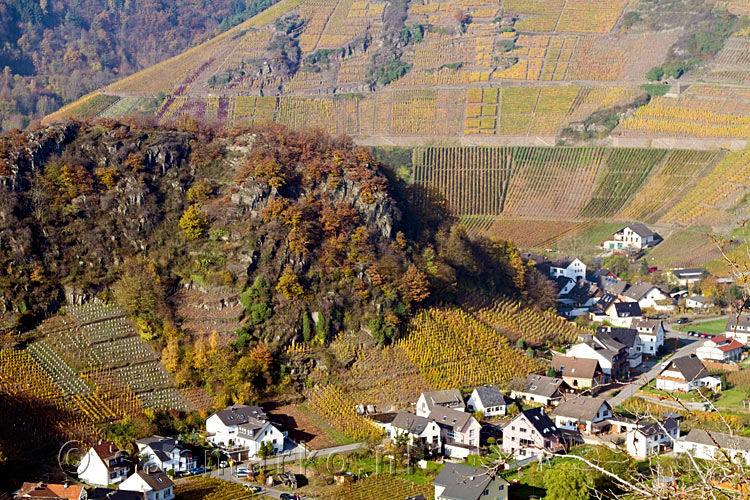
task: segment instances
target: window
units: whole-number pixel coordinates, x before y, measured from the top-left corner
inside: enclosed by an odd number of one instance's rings
[[[472,438],[475,434],[475,430],[473,429],[471,429],[469,433],[469,434]]]

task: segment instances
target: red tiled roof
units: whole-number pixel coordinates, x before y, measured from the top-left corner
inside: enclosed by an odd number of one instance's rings
[[[25,482],[20,489],[17,497],[46,498],[62,498],[70,500],[77,500],[81,495],[83,486],[78,486],[59,484],[35,483]]]

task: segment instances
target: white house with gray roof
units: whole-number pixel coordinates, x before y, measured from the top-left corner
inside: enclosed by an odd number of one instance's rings
[[[439,406],[461,411],[465,411],[465,405],[463,397],[459,389],[448,389],[446,390],[440,390],[423,392],[418,399],[416,407],[416,414],[423,417],[428,417],[434,407]]]
[[[725,453],[733,460],[741,459],[746,464],[750,464],[750,438],[717,432],[694,428],[685,436],[675,442],[674,451],[681,453],[687,453],[697,458],[708,460],[726,460]]]
[[[435,488],[435,500],[508,500],[509,483],[497,474],[492,474],[486,469],[451,463],[447,463],[432,483]]]
[[[559,379],[535,374],[531,374],[525,379],[514,379],[511,384],[511,398],[516,399],[520,399],[532,403],[539,403],[543,405],[548,406],[557,404],[562,397],[563,390],[570,389],[565,382]]]
[[[662,240],[660,236],[643,224],[639,223],[633,223],[621,229],[613,234],[613,239],[604,242],[602,247],[611,250],[616,250],[635,249],[639,250],[656,244]]]
[[[167,438],[159,436],[153,436],[136,440],[136,444],[138,448],[138,453],[148,460],[146,466],[154,465],[166,471],[171,470],[175,472],[187,472],[192,470],[197,467],[197,461],[190,450],[186,448],[185,444],[179,440],[174,438]]]
[[[485,417],[502,416],[506,415],[508,408],[514,401],[504,395],[497,386],[489,385],[485,385],[474,389],[467,401],[467,411],[481,411]]]
[[[733,338],[743,344],[750,344],[750,314],[744,313],[738,317],[736,314],[732,314],[728,320],[725,328],[724,335],[729,338]]]
[[[441,429],[441,439],[443,443],[445,456],[459,458],[465,458],[472,453],[477,453],[480,445],[480,436],[481,426],[472,414],[441,406],[435,406],[429,415],[429,419],[433,420]]]
[[[119,485],[119,490],[139,492],[144,500],[170,500],[174,499],[174,484],[170,478],[160,469],[156,467],[151,467],[145,470],[141,470],[137,471]]]
[[[240,457],[255,458],[258,454],[262,442],[268,442],[272,443],[274,454],[283,451],[286,434],[275,424],[271,422],[263,409],[257,406],[233,405],[210,416],[206,421],[207,441],[214,445],[231,454],[235,453]]]
[[[673,448],[674,444],[679,436],[679,421],[667,416],[664,420],[657,422],[638,423],[635,427],[626,432],[625,440],[627,453],[637,459],[645,459],[659,454]]]
[[[424,444],[427,450],[432,451],[439,451],[442,443],[441,436],[441,429],[434,420],[416,415],[416,414],[404,411],[399,411],[389,426],[388,433],[393,440],[402,435],[407,435],[409,445],[414,445],[420,442]]]
[[[675,391],[684,392],[689,392],[697,389],[701,387],[707,387],[713,391],[721,390],[721,380],[717,377],[711,375],[705,367],[700,359],[694,354],[672,359],[656,377],[656,389],[671,392]]]
[[[613,417],[612,409],[608,402],[604,399],[584,396],[568,396],[553,410],[552,415],[554,419],[556,427],[568,430],[579,431],[585,434],[591,434],[606,431],[609,426],[608,419]]]

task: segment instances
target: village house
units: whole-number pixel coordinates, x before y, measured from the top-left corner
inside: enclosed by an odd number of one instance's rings
[[[461,411],[442,406],[436,405],[433,408],[428,418],[434,421],[440,428],[440,438],[443,444],[444,450],[443,454],[447,457],[456,458],[466,458],[473,452],[477,454],[480,443],[480,436],[481,426],[471,413]]]
[[[442,390],[423,392],[418,399],[416,407],[416,414],[423,417],[428,417],[430,413],[435,406],[441,406],[460,411],[465,411],[465,405],[463,397],[459,389]]]
[[[673,448],[673,445],[679,436],[679,421],[670,417],[668,417],[660,422],[651,422],[640,424],[627,432],[625,437],[626,449],[629,455],[640,460],[654,456]]]
[[[139,454],[147,458],[147,462],[146,467],[154,465],[165,471],[171,470],[175,472],[187,472],[192,470],[197,467],[197,461],[192,454],[179,439],[171,438],[166,438],[159,436],[152,436],[150,437],[136,440]]]
[[[145,470],[141,470],[137,471],[127,479],[120,484],[119,489],[121,490],[139,492],[145,500],[170,500],[174,499],[174,483],[163,471],[156,467],[151,467]]]
[[[552,359],[551,366],[555,371],[557,377],[561,378],[567,385],[576,390],[580,390],[593,389],[595,393],[597,388],[607,383],[606,378],[597,359],[589,359],[565,356],[561,355],[555,355]]]
[[[89,449],[87,453],[81,460],[77,468],[78,475],[78,479],[94,486],[106,486],[110,484],[117,484],[123,481],[128,475],[130,468],[130,464],[125,460],[125,456],[123,452],[117,448],[113,442],[103,442]]]
[[[694,354],[689,355],[670,360],[656,378],[656,388],[668,392],[689,392],[697,389],[701,387],[707,387],[713,391],[721,390],[721,382],[719,378],[710,375],[699,358]]]
[[[704,341],[702,345],[697,348],[696,355],[700,360],[718,361],[723,363],[740,361],[745,345],[732,338],[722,335]]]
[[[750,315],[746,314],[743,314],[738,317],[735,313],[729,318],[725,327],[724,335],[727,337],[732,338],[743,344],[747,344],[750,343]]]
[[[598,398],[577,395],[564,398],[560,403],[552,412],[556,427],[563,429],[581,432],[583,434],[597,434],[606,431],[609,427],[608,419],[612,418],[613,415],[612,408],[606,400]]]
[[[639,281],[626,289],[622,296],[623,302],[637,302],[641,310],[646,309],[652,309],[660,311],[668,311],[674,309],[674,302],[671,296],[649,282]]]
[[[66,483],[62,484],[56,483],[30,482],[24,482],[18,491],[16,491],[13,496],[16,500],[24,499],[41,500],[56,500],[60,499],[69,500],[87,500],[87,492],[83,486]]]
[[[673,269],[670,274],[669,279],[671,282],[682,286],[690,286],[701,281],[706,276],[706,270],[702,268],[683,268],[681,269]]]
[[[627,350],[629,368],[635,368],[641,365],[643,360],[642,355],[642,346],[637,330],[633,328],[619,328],[607,326],[602,326],[597,328],[595,338],[604,339],[603,342],[607,343],[613,340],[625,346]]]
[[[286,432],[282,432],[279,427],[270,421],[263,409],[257,406],[233,405],[210,416],[206,421],[207,441],[213,445],[218,447],[232,456],[241,459],[250,459],[256,457],[263,442],[271,443],[274,454],[283,451]]]
[[[621,229],[613,234],[613,239],[606,241],[602,244],[603,248],[611,250],[622,250],[631,249],[640,250],[657,244],[661,241],[661,237],[643,224],[639,223],[635,223]]]
[[[549,273],[550,277],[555,278],[562,276],[577,281],[586,277],[586,266],[580,259],[574,258],[576,259],[562,259],[549,263],[550,272]]]
[[[508,500],[509,483],[498,474],[489,474],[486,469],[451,463],[446,463],[432,484],[435,488],[435,500]]]
[[[542,408],[533,408],[521,412],[503,427],[503,439],[502,448],[504,453],[512,454],[517,458],[525,458],[533,456],[541,456],[551,453],[559,453],[564,450],[562,434],[552,421],[544,412]]]
[[[525,380],[521,379],[514,379],[511,388],[511,398],[521,400],[532,403],[539,403],[545,406],[555,405],[562,397],[563,391],[570,389],[564,381],[559,379],[535,374],[530,374]]]
[[[664,344],[665,330],[661,320],[655,319],[639,319],[632,322],[631,327],[637,331],[642,347],[642,353],[649,355],[656,355],[659,350]]]
[[[642,319],[642,312],[640,307],[637,302],[614,302],[605,310],[605,314],[608,316],[607,320],[613,325],[617,327],[630,328],[634,321]]]
[[[441,446],[441,428],[437,425],[433,419],[422,417],[406,411],[400,411],[396,415],[390,425],[391,432],[388,433],[393,441],[399,436],[403,435],[407,436],[409,444],[413,446],[419,443],[424,444],[427,452],[440,452]]]
[[[603,373],[613,380],[619,380],[627,376],[629,369],[629,364],[628,351],[626,346],[616,341],[606,334],[600,335],[584,335],[579,338],[579,342],[568,349],[566,356],[587,359],[592,359],[597,361],[602,369]]]
[[[750,438],[711,431],[710,433],[703,429],[693,428],[688,434],[675,442],[674,451],[681,453],[687,453],[697,458],[708,460],[726,460],[727,455],[734,461],[738,459],[742,460],[745,464],[750,465]]]
[[[466,409],[471,412],[480,411],[486,417],[502,416],[506,415],[508,407],[514,403],[513,400],[503,395],[499,388],[493,385],[485,385],[474,389],[469,397],[467,401]]]
[[[697,296],[689,296],[685,298],[685,307],[691,309],[697,309],[702,310],[710,308],[713,305],[711,297]]]

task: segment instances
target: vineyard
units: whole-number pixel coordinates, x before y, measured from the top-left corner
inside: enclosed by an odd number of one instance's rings
[[[481,233],[493,239],[508,239],[514,242],[518,247],[528,249],[544,249],[553,246],[563,238],[571,236],[580,231],[584,230],[592,225],[592,221],[579,222],[551,220],[515,219],[509,218],[497,218]]]
[[[355,408],[356,402],[347,395],[340,389],[329,385],[318,385],[310,390],[307,395],[307,402],[313,410],[327,421],[338,431],[355,440],[364,440],[375,439],[382,435],[382,430],[369,419],[358,414]]]
[[[175,500],[234,500],[248,498],[249,494],[242,484],[223,480],[221,479],[202,476],[190,477],[185,480],[176,483],[174,489]],[[252,495],[253,499],[265,500],[272,498],[264,495]]]
[[[363,479],[361,479],[353,483],[346,483],[338,488],[338,491],[330,496],[330,500],[402,500],[406,498],[410,498],[421,494],[427,499],[434,499],[434,488],[429,485],[422,485],[414,483],[405,479],[385,474],[375,474]]]

